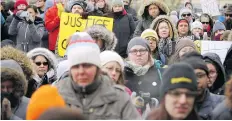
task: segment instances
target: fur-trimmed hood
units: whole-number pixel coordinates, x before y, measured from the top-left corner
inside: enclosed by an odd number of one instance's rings
[[[231,30],[229,35],[228,36],[228,41],[232,41],[232,30]]]
[[[117,39],[114,33],[112,32],[111,32],[104,27],[100,25],[94,25],[90,27],[85,30],[93,39],[98,40],[102,40],[104,44],[102,45],[106,46],[103,48],[106,50],[112,50],[112,52],[115,48],[118,40]]]
[[[53,69],[56,73],[56,67],[57,69],[58,62],[54,54],[49,50],[45,48],[36,48],[32,50],[27,53],[27,57],[31,59],[36,56],[41,55],[45,56],[48,60],[50,65],[49,66],[49,70]]]
[[[172,35],[174,36],[170,38],[173,40],[176,40],[178,37],[177,30],[175,26],[172,21],[171,21],[169,16],[163,15],[161,15],[157,17],[157,18],[153,20],[151,26],[150,24],[150,29],[152,29],[156,31],[157,33],[157,30],[155,30],[159,27],[157,26],[160,22],[161,21],[166,21],[170,23],[172,31],[173,31]]]
[[[26,76],[27,80],[29,80],[33,75],[33,70],[32,65],[30,60],[25,54],[25,53],[10,46],[6,46],[2,48],[1,49],[1,60],[9,60],[11,59],[16,61],[21,67],[25,76]]]
[[[140,16],[142,16],[144,13],[145,8],[150,5],[153,4],[157,5],[162,11],[166,13],[166,15],[169,15],[170,11],[168,7],[163,1],[159,0],[146,0],[141,6],[139,9],[138,14]]]
[[[17,96],[21,97],[25,95],[27,90],[27,81],[25,75],[24,76],[23,71],[19,64],[14,60],[1,60],[1,82],[8,81],[9,81],[9,80],[13,82],[14,86],[14,92],[13,92],[15,96]]]

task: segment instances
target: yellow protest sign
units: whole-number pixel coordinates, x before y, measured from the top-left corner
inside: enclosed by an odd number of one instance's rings
[[[66,42],[69,37],[76,32],[81,32],[85,30],[87,28],[93,25],[101,25],[105,26],[108,30],[112,31],[113,27],[113,18],[102,17],[96,16],[88,16],[88,19],[82,19],[82,17],[81,16],[77,14],[67,13],[62,13],[61,17],[60,26],[59,36],[58,43],[58,53],[60,56],[64,56],[66,49],[67,44]]]

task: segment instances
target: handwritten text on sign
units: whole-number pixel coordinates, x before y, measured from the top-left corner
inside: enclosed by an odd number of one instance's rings
[[[113,27],[113,18],[102,17],[94,16],[88,16],[88,19],[82,19],[82,17],[81,16],[77,14],[67,13],[62,13],[60,25],[59,37],[58,44],[58,53],[60,56],[64,56],[66,48],[67,43],[66,42],[69,37],[76,32],[81,32],[83,31],[87,28],[93,25],[97,25],[96,24],[105,26],[108,30],[112,31]]]
[[[217,0],[201,0],[201,4],[203,12],[203,13],[207,13],[213,16],[221,15],[220,14],[218,5]]]

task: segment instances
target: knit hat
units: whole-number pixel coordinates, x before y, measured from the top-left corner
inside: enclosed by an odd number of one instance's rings
[[[179,15],[179,19],[183,18],[182,17],[182,14],[187,13],[188,13],[192,14],[192,10],[191,10],[188,8],[182,8],[180,11]]]
[[[113,0],[112,3],[112,7],[118,5],[122,6],[123,8],[124,6],[123,0]]]
[[[189,64],[191,67],[192,65],[192,68],[196,69],[200,69],[205,71],[208,76],[209,72],[206,64],[203,59],[201,59],[197,57],[189,57],[191,58],[187,58],[182,61],[185,62]]]
[[[117,53],[113,51],[104,51],[100,54],[101,62],[102,67],[103,66],[109,62],[115,61],[119,63],[121,67],[123,73],[124,67],[124,62],[120,55]]]
[[[57,88],[49,85],[45,85],[43,86],[42,86],[34,92],[31,98],[27,108],[26,119],[29,120],[35,120],[44,112],[48,109],[54,107],[65,107],[65,102],[61,96],[58,92]]]
[[[156,32],[157,31],[155,31],[152,29],[147,29],[143,31],[141,35],[141,38],[146,39],[146,37],[154,37],[156,39],[157,43],[159,42],[159,38]]]
[[[161,94],[162,98],[169,90],[171,90],[179,88],[184,88],[188,89],[192,91],[197,91],[197,79],[194,70],[191,66],[186,63],[177,63],[168,67],[164,72],[162,76],[163,78],[163,83],[160,89]]]
[[[151,52],[151,50],[147,41],[147,40],[144,39],[140,37],[133,37],[135,38],[131,39],[129,43],[128,42],[127,53],[129,53],[130,49],[136,45],[140,45],[144,47],[150,52]]]
[[[176,44],[175,51],[175,53],[179,53],[180,50],[185,47],[189,46],[195,49],[196,49],[194,42],[190,39],[188,38],[183,38],[179,40],[178,40]]]
[[[203,30],[203,26],[201,22],[200,21],[196,21],[192,23],[191,26],[191,31],[196,28],[199,28]]]
[[[232,4],[228,4],[228,5],[225,9],[225,14],[232,14]]]
[[[72,11],[72,9],[74,5],[77,5],[81,6],[84,11],[85,11],[87,7],[87,3],[85,1],[81,0],[76,0],[78,1],[75,0],[74,1],[70,1],[69,4],[70,10],[68,11]]]
[[[213,33],[214,33],[218,30],[226,30],[226,29],[225,25],[221,22],[217,20],[214,25],[213,28]]]
[[[81,64],[83,63],[87,63],[95,65],[100,68],[101,68],[100,54],[100,50],[99,47],[91,37],[90,35],[85,32],[75,32],[71,37],[67,50],[67,56],[70,68],[75,65]]]
[[[14,7],[16,10],[17,8],[20,4],[24,4],[24,5],[28,6],[28,4],[26,0],[16,0]]]

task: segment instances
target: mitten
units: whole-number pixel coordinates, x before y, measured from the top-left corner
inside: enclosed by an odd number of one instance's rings
[[[11,105],[10,101],[6,98],[4,98],[2,102],[1,118],[3,120],[9,120],[12,115],[11,106]]]

